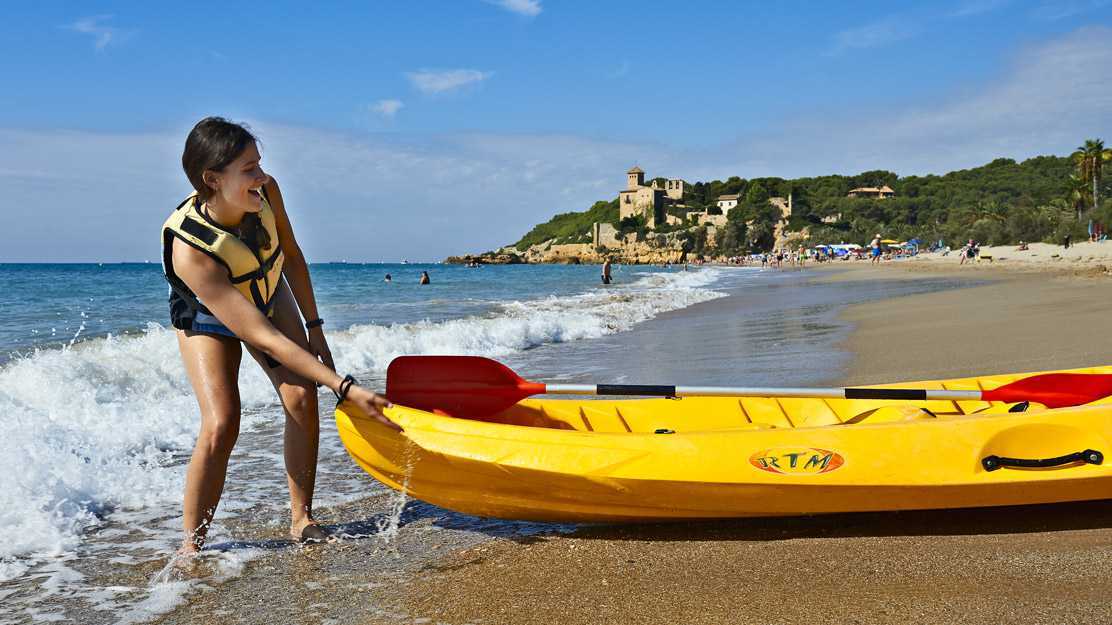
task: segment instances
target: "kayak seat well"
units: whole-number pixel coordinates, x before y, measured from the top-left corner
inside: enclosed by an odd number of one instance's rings
[[[912,405],[894,405],[892,406],[884,406],[867,410],[846,421],[847,424],[868,423],[884,423],[938,418],[936,414],[928,409]]]

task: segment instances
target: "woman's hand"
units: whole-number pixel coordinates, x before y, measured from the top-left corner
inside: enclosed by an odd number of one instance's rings
[[[398,432],[403,431],[401,427],[386,417],[382,411],[392,405],[386,398],[358,385],[352,384],[342,404],[346,407],[354,407],[362,411],[365,415]]]
[[[327,367],[335,372],[335,365],[322,328],[318,326],[308,330],[308,340],[310,348],[310,352],[320,360]]]

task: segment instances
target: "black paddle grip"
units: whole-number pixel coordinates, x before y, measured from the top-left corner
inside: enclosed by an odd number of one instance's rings
[[[619,395],[642,396],[652,396],[675,397],[676,386],[658,385],[620,385],[600,384],[596,387],[598,395]]]
[[[986,456],[981,462],[985,470],[991,472],[1003,467],[1034,468],[1046,468],[1081,462],[1089,464],[1100,465],[1103,461],[1103,454],[1099,451],[1091,449],[1056,457],[1043,459],[1028,459],[1004,457],[993,455]]]
[[[926,390],[918,389],[895,389],[873,388],[845,388],[845,399],[869,399],[916,400],[927,400]]]

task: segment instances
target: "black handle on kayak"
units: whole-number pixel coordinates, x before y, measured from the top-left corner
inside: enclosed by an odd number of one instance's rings
[[[991,472],[1003,467],[1038,468],[1052,467],[1081,462],[1089,464],[1100,465],[1103,461],[1103,454],[1099,451],[1091,449],[1056,457],[1043,459],[1032,459],[1014,458],[990,455],[982,459],[981,463],[985,470]]]

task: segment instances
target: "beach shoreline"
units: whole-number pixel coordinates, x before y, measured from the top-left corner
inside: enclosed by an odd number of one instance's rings
[[[1058,505],[975,510],[853,514],[800,518],[747,519],[663,525],[580,527],[505,534],[476,542],[446,538],[431,547],[419,538],[434,524],[453,525],[417,501],[406,505],[413,519],[389,546],[366,539],[276,553],[248,566],[266,569],[196,596],[158,622],[264,623],[277,614],[301,621],[318,611],[321,622],[396,623],[704,623],[741,622],[798,623],[837,622],[882,623],[1088,623],[1112,620],[1104,581],[1112,577],[1112,500]],[[853,327],[837,343],[848,355],[843,368],[828,375],[826,384],[863,384],[993,372],[1048,369],[1100,364],[1110,345],[1078,330],[1101,319],[1101,302],[1112,295],[1112,280],[1028,268],[1023,271],[987,266],[970,271],[946,264],[895,262],[876,267],[861,263],[834,263],[804,270],[805,281],[817,290],[891,283],[893,287],[943,279],[945,288],[870,300],[841,308],[837,318]],[[664,315],[642,329],[607,337],[621,347],[666,334],[746,304],[744,298],[724,298]],[[325,511],[327,518],[374,518],[382,507],[367,502]],[[287,589],[269,602],[256,596],[261,583]],[[392,549],[413,561],[403,569],[390,568]],[[983,345],[983,357],[960,360],[972,345]],[[1025,343],[1001,338],[1018,332],[1032,332]]]
[[[1106,598],[1106,581],[1112,574],[1112,501],[994,509],[841,515],[807,518],[724,521],[711,523],[583,529],[573,535],[524,545],[496,542],[448,556],[406,588],[404,611],[443,622],[524,623],[707,623],[740,622],[801,623],[828,622],[893,623],[1087,623],[1112,621],[1112,602]],[[855,326],[844,344],[853,361],[839,382],[861,384],[1004,371],[1037,370],[1104,364],[1112,353],[1110,341],[1093,336],[1103,313],[1102,303],[1112,296],[1112,281],[1026,267],[1023,272],[997,267],[970,272],[936,263],[898,266],[833,268],[822,280],[843,281],[904,279],[925,272],[992,280],[988,284],[849,306],[841,317]],[[984,347],[982,358],[961,359],[973,344]],[[912,353],[927,355],[893,359],[891,354]]]

